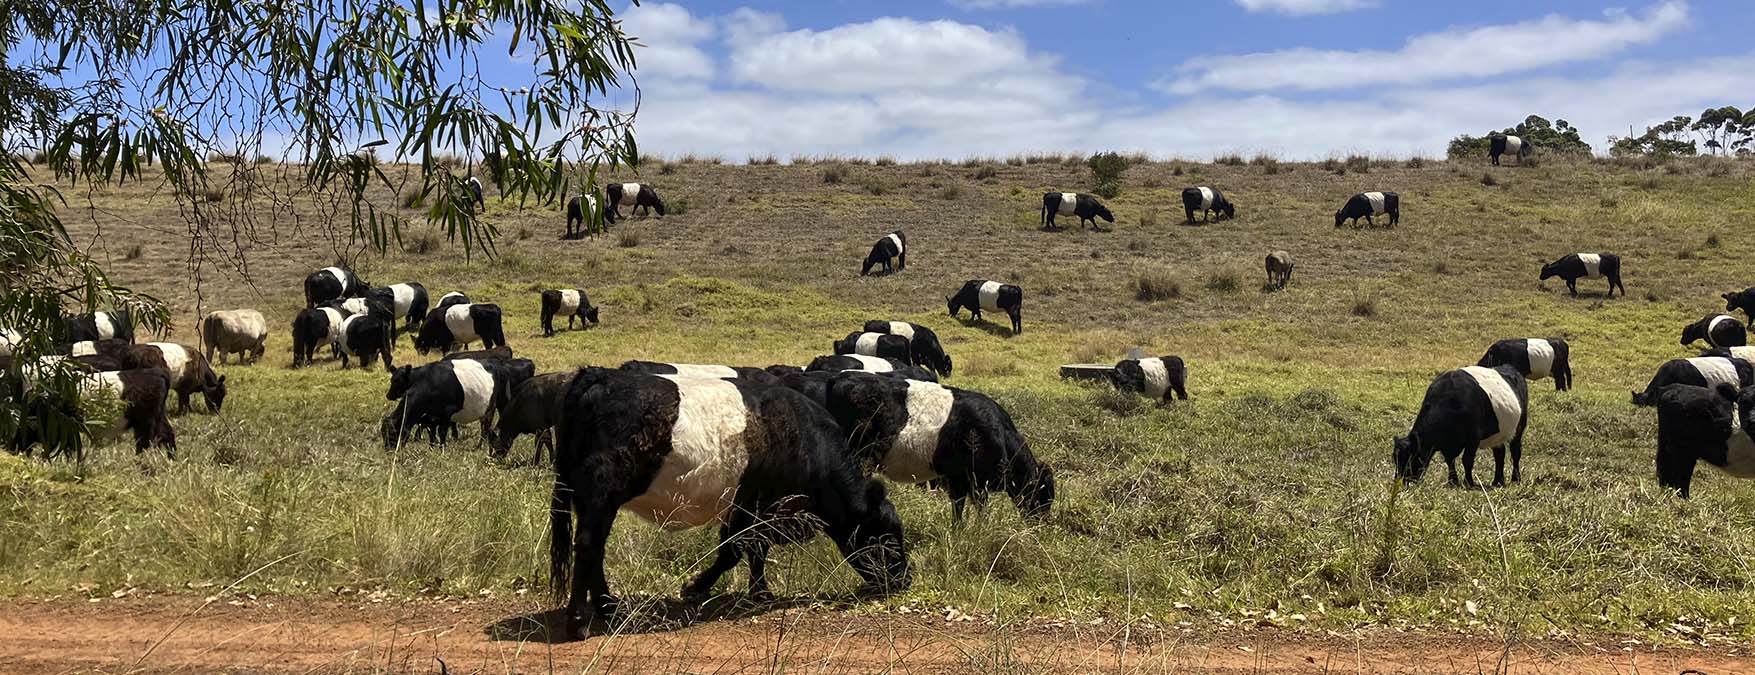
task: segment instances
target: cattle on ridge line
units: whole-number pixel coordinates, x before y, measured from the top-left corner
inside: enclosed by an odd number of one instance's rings
[[[1657,404],[1659,393],[1663,387],[1672,384],[1686,384],[1710,388],[1724,383],[1740,389],[1755,384],[1755,365],[1741,359],[1719,356],[1704,356],[1671,360],[1662,364],[1644,391],[1631,393],[1631,402],[1637,406],[1653,406]]]
[[[833,341],[831,351],[836,354],[854,354],[899,360],[905,362],[912,362],[911,342],[907,337],[886,333],[856,331],[849,334],[846,338]]]
[[[66,317],[64,323],[66,343],[113,339],[121,340],[132,343],[136,337],[131,315],[126,311],[102,311],[80,315]]]
[[[932,371],[901,360],[853,354],[817,356],[803,370],[807,372],[838,372],[852,370],[894,375],[907,379],[935,382],[939,379]],[[770,366],[770,372],[779,375],[772,370],[777,367]]]
[[[1609,284],[1608,297],[1613,297],[1616,287],[1626,296],[1626,290],[1621,280],[1621,260],[1617,255],[1606,253],[1572,253],[1543,266],[1539,280],[1543,281],[1551,277],[1559,277],[1565,280],[1571,296],[1577,297],[1576,281],[1581,278],[1606,278]]]
[[[367,297],[390,308],[392,327],[401,330],[416,328],[426,315],[428,306],[428,294],[423,285],[417,282],[407,282],[371,289],[368,293]]]
[[[1270,286],[1277,290],[1283,290],[1291,277],[1294,267],[1294,263],[1289,253],[1283,250],[1276,250],[1267,255],[1265,262],[1265,268]]]
[[[1185,188],[1182,193],[1182,202],[1185,208],[1186,222],[1193,223],[1196,211],[1202,214],[1202,222],[1207,222],[1210,214],[1225,219],[1233,219],[1237,216],[1235,207],[1222,192],[1215,188],[1201,186]]]
[[[862,264],[861,276],[868,275],[872,267],[881,264],[885,275],[905,270],[907,250],[906,237],[902,230],[897,230],[879,239],[873,246]]]
[[[314,272],[307,276],[304,282],[304,290],[308,309],[346,298],[364,297],[370,288],[369,284],[361,280],[352,270],[336,266],[332,266]]]
[[[252,309],[221,310],[208,313],[202,320],[201,334],[206,358],[211,362],[217,350],[220,364],[224,364],[229,354],[240,354],[239,359],[252,364],[264,354],[268,328],[266,320],[259,311]]]
[[[1697,341],[1703,341],[1712,349],[1723,349],[1747,345],[1747,333],[1743,324],[1730,315],[1722,314],[1709,315],[1685,327],[1681,333],[1680,344],[1686,346]]]
[[[1553,376],[1557,392],[1571,389],[1573,382],[1569,356],[1569,344],[1562,338],[1500,339],[1490,346],[1476,365],[1489,368],[1505,365],[1518,370],[1528,381]]]
[[[647,216],[654,212],[662,218],[666,213],[666,207],[654,189],[649,185],[638,183],[611,183],[605,186],[606,202],[605,217],[613,223],[621,217],[620,209],[624,203],[631,205],[629,215],[637,215],[640,209],[645,208]]]
[[[1124,359],[1116,363],[1110,374],[1110,381],[1119,390],[1137,393],[1167,404],[1174,399],[1187,400],[1186,383],[1186,368],[1182,359],[1176,356]]]
[[[950,316],[957,317],[962,307],[971,310],[973,320],[981,321],[983,310],[994,311],[1003,311],[1011,318],[1013,335],[1021,334],[1021,309],[1023,294],[1021,288],[1015,285],[986,280],[968,280],[955,295],[947,297],[947,309]]]
[[[1398,476],[1405,481],[1414,481],[1422,477],[1435,452],[1442,452],[1449,469],[1449,484],[1458,485],[1455,461],[1460,453],[1464,465],[1466,486],[1474,488],[1473,463],[1479,447],[1492,447],[1495,458],[1494,486],[1505,485],[1504,467],[1505,449],[1509,445],[1512,461],[1512,481],[1519,481],[1523,438],[1528,419],[1528,394],[1526,381],[1516,370],[1508,366],[1493,368],[1471,366],[1438,374],[1427,390],[1419,412],[1408,435],[1395,438],[1394,460]]]
[[[1335,214],[1335,228],[1341,227],[1345,221],[1350,219],[1356,228],[1358,218],[1366,218],[1368,226],[1375,227],[1374,216],[1388,214],[1390,228],[1399,224],[1399,195],[1395,192],[1373,192],[1355,193]]]
[[[502,322],[502,313],[498,305],[481,303],[455,304],[430,313],[415,336],[415,346],[418,352],[423,355],[435,350],[445,353],[460,349],[467,349],[469,344],[477,340],[483,342],[483,348],[488,349],[506,344]]]
[[[1655,462],[1658,481],[1661,486],[1673,489],[1684,499],[1690,498],[1691,481],[1697,462],[1703,461],[1736,478],[1755,478],[1755,439],[1750,416],[1755,404],[1755,391],[1720,382],[1711,388],[1685,384],[1669,384],[1658,391],[1655,403],[1658,414],[1658,443]]]
[[[1041,209],[1041,222],[1045,230],[1055,230],[1060,228],[1055,224],[1056,215],[1073,215],[1079,218],[1081,227],[1088,225],[1094,229],[1101,230],[1096,224],[1097,217],[1113,224],[1115,220],[1113,213],[1095,195],[1067,192],[1050,192],[1044,194]]]
[[[1533,144],[1518,136],[1512,135],[1497,134],[1490,137],[1489,157],[1491,165],[1499,167],[1501,154],[1509,154],[1518,158],[1520,167],[1530,155],[1533,149]]]
[[[576,319],[588,326],[599,324],[599,309],[592,305],[586,292],[581,289],[551,289],[541,291],[540,296],[541,322],[545,337],[554,335],[553,320],[555,316],[562,315],[567,318],[569,330],[573,329]]]
[[[901,336],[909,340],[909,349],[913,363],[936,373],[941,377],[950,377],[953,369],[953,360],[944,349],[935,332],[924,326],[908,322],[880,320],[868,320],[863,327],[864,331],[870,333],[884,333]]]

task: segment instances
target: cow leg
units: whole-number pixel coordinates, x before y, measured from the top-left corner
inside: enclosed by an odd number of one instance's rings
[[[772,603],[775,599],[770,589],[765,572],[766,557],[770,546],[768,541],[758,536],[745,537],[743,548],[749,567],[748,597],[753,603],[764,604]]]
[[[938,485],[942,486],[951,502],[953,522],[960,524],[963,520],[965,508],[970,495],[973,490],[968,473],[965,471],[944,475],[937,481]]]
[[[554,333],[552,323],[553,315],[547,312],[543,312],[541,319],[542,329],[545,337],[552,337]]]
[[[1510,452],[1512,463],[1512,470],[1511,481],[1515,483],[1521,481],[1521,473],[1520,469],[1522,449],[1522,440],[1521,435],[1510,443]]]
[[[1367,221],[1367,227],[1371,228],[1375,228],[1375,225],[1373,215],[1368,214],[1364,216]],[[1356,225],[1356,218],[1355,223]]]
[[[1012,331],[1014,335],[1021,334],[1021,310],[1014,308],[1008,311],[1012,324]]]
[[[180,415],[187,414],[190,409],[190,400],[192,392],[177,391],[178,402],[177,413]]]
[[[1456,456],[1447,452],[1444,456],[1448,469],[1448,477],[1447,484],[1453,487],[1460,485],[1459,477],[1456,468]]]
[[[1495,466],[1495,477],[1493,483],[1493,487],[1502,487],[1505,485],[1504,462],[1507,448],[1503,445],[1493,447]]]
[[[1186,222],[1191,224],[1194,222],[1193,215],[1193,211],[1191,207],[1185,206],[1185,212]]]
[[[1478,450],[1478,446],[1471,446],[1464,449],[1462,455],[1462,459],[1464,471],[1464,485],[1471,488],[1478,486],[1473,476],[1473,466]]]
[[[713,588],[721,577],[736,566],[741,556],[741,533],[745,533],[753,523],[753,519],[739,509],[738,513],[721,525],[718,548],[713,563],[686,583],[681,591],[681,599],[690,604],[702,604],[710,597]],[[752,574],[750,583],[754,584],[754,575]]]
[[[1567,279],[1566,283],[1570,294],[1573,298],[1577,296],[1576,279]]]
[[[554,455],[554,442],[553,438],[554,432],[552,428],[537,432],[534,439],[534,455],[532,461],[532,465],[538,465],[542,464],[543,455],[545,446],[546,446],[551,457]]]
[[[574,573],[572,578],[566,619],[566,636],[574,636],[580,627],[577,615],[578,609],[588,603],[598,619],[609,620],[619,609],[619,601],[610,593],[604,573],[605,545],[618,510],[600,498],[588,498],[584,508],[576,510],[580,517],[574,543]]]

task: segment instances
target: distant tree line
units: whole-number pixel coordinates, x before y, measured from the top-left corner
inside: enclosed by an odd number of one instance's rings
[[[1646,128],[1642,134],[1608,138],[1610,154],[1614,156],[1652,155],[1691,156],[1703,154],[1747,156],[1755,153],[1755,108],[1745,111],[1735,106],[1704,109],[1698,116],[1681,115]],[[1529,115],[1521,124],[1478,136],[1463,134],[1452,139],[1446,152],[1450,159],[1484,156],[1489,152],[1490,139],[1497,135],[1516,135],[1548,154],[1589,154],[1593,148],[1581,139],[1579,131],[1562,118],[1551,122],[1539,115]]]
[[[1552,122],[1538,115],[1531,115],[1516,126],[1478,136],[1465,134],[1457,136],[1449,144],[1446,155],[1451,159],[1488,155],[1491,138],[1496,135],[1515,135],[1548,154],[1590,154],[1593,148],[1581,139],[1579,131],[1566,120],[1559,119]]]

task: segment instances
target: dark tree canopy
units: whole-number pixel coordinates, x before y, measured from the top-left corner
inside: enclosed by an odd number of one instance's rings
[[[1532,144],[1542,153],[1555,154],[1588,154],[1592,152],[1591,146],[1582,140],[1579,131],[1562,118],[1552,122],[1538,115],[1531,115],[1518,125],[1495,132],[1489,132],[1481,136],[1461,135],[1451,140],[1446,154],[1451,160],[1471,157],[1484,157],[1488,154],[1491,137],[1497,135],[1515,135]]]

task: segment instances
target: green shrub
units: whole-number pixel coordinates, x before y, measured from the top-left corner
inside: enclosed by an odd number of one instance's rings
[[[1119,195],[1121,190],[1121,175],[1129,166],[1128,160],[1120,154],[1113,152],[1104,152],[1090,157],[1087,162],[1091,172],[1092,186],[1092,193],[1107,199],[1112,199]]]

